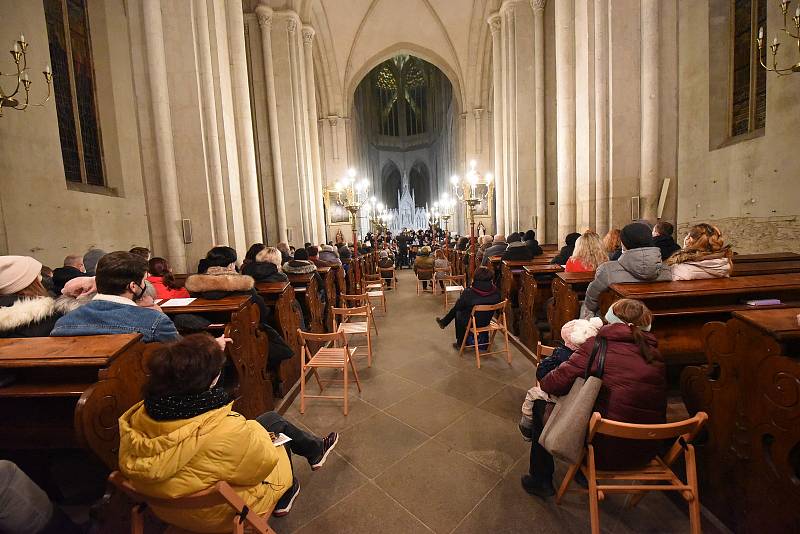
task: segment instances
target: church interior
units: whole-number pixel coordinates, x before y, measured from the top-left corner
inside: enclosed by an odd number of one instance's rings
[[[800,532],[800,0],[0,0],[0,111],[0,533],[378,532],[711,532]]]

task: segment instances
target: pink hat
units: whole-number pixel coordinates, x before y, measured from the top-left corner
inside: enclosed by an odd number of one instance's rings
[[[65,284],[61,294],[75,298],[83,298],[95,294],[97,291],[95,277],[88,277],[85,276],[81,277],[77,277],[70,280]]]
[[[568,322],[561,328],[561,336],[566,346],[572,350],[576,350],[587,340],[595,336],[600,328],[604,325],[600,318],[594,317],[588,320],[576,319]]]
[[[0,295],[12,295],[24,289],[34,282],[41,273],[42,264],[33,258],[25,256],[0,256]]]

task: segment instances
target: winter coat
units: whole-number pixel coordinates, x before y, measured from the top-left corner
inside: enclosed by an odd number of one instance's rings
[[[526,247],[530,250],[533,257],[538,256],[543,254],[543,250],[536,239],[532,239],[530,240],[526,240],[525,243]]]
[[[184,288],[180,288],[174,289],[166,286],[162,277],[154,276],[150,276],[146,279],[154,286],[156,293],[156,298],[161,299],[183,298],[187,298],[190,296],[188,291]]]
[[[251,262],[242,268],[242,274],[250,276],[257,282],[284,282],[288,281],[288,277],[283,273],[279,271],[276,265],[270,262]]]
[[[665,260],[681,249],[674,239],[671,235],[659,235],[654,238],[654,245],[660,249],[662,260]]]
[[[481,260],[481,265],[485,266],[489,264],[489,258],[496,256],[501,255],[505,252],[508,247],[508,244],[504,242],[501,242],[490,245],[484,252],[483,256]]]
[[[601,389],[594,407],[603,417],[617,421],[639,424],[664,424],[666,419],[666,367],[657,352],[657,341],[653,334],[642,332],[656,358],[649,364],[641,354],[638,345],[634,342],[630,327],[625,324],[610,324],[601,328],[597,335],[607,339],[607,348]],[[593,441],[598,469],[627,469],[640,467],[648,462],[659,451],[660,441],[637,441],[599,436]],[[552,395],[564,395],[569,392],[574,381],[584,375],[595,341],[593,336],[585,342],[570,358],[542,378],[539,385],[546,392]],[[593,364],[593,370],[597,369],[598,357]]]
[[[342,263],[337,253],[330,251],[324,250],[319,252],[319,259],[324,262],[325,262],[329,265],[334,266],[341,266]]]
[[[667,262],[671,267],[673,280],[682,280],[705,279],[729,277],[732,267],[731,261],[728,258],[728,249],[715,253],[710,253],[702,251],[690,250],[682,250],[672,255]]]
[[[255,283],[252,277],[240,274],[222,267],[209,267],[205,274],[195,274],[188,277],[184,286],[192,296],[198,296],[209,299],[217,299],[222,298],[231,293],[249,292],[253,292]]]
[[[574,252],[574,245],[572,246],[566,246],[562,247],[557,255],[552,259],[550,263],[560,265],[565,265]]]
[[[621,247],[619,247],[609,254],[609,259],[612,261],[617,261],[622,256],[622,252],[623,252]]]
[[[425,273],[421,275],[417,272],[418,269],[433,270],[435,262],[432,256],[428,255],[417,255],[414,262],[414,270],[420,280],[430,280],[432,276],[431,273]]]
[[[532,260],[534,256],[530,249],[527,247],[525,242],[520,241],[510,243],[502,255],[502,260],[517,261],[523,261]]]
[[[565,267],[565,272],[593,272],[595,269],[586,266],[579,260],[573,257],[572,257],[567,260]]]
[[[179,335],[172,320],[161,312],[154,309],[104,300],[92,300],[92,301],[61,317],[55,324],[50,334],[52,336],[79,336],[117,334],[142,333],[144,343],[155,342],[166,342],[178,340]]]
[[[65,266],[63,267],[59,267],[53,270],[53,290],[56,295],[61,295],[62,290],[66,283],[74,278],[91,276],[72,266]]]
[[[14,338],[45,337],[49,336],[58,319],[79,306],[75,299],[65,298],[55,299],[51,297],[22,297],[15,295],[0,296],[0,338]]]
[[[305,274],[317,271],[316,265],[309,261],[303,260],[292,260],[285,263],[282,268],[285,273],[290,274]]]
[[[138,402],[119,418],[120,441],[119,452],[119,470],[130,480],[137,491],[154,498],[171,498],[185,496],[210,487],[220,480],[240,489],[239,494],[253,513],[261,515],[268,513],[292,484],[292,467],[284,447],[274,447],[266,429],[255,420],[249,420],[232,410],[232,403],[188,419],[157,421],[147,415],[143,402]],[[234,510],[225,504],[201,509],[170,509],[151,506],[152,511],[165,522],[196,532],[229,532],[234,516]]]
[[[309,258],[309,261],[314,264],[317,268],[331,267],[332,265],[333,264],[327,262],[327,261],[322,260],[318,255],[317,257]]]
[[[446,259],[434,259],[434,269],[450,269],[450,262]],[[451,273],[442,271],[443,272],[435,272],[435,277],[437,280],[447,278]]]
[[[586,319],[596,315],[599,310],[600,296],[611,284],[664,281],[672,281],[670,268],[661,262],[660,250],[656,247],[645,247],[626,251],[618,261],[611,261],[604,263],[597,268],[595,278],[588,286],[580,317]]]
[[[471,313],[472,309],[475,305],[490,305],[499,303],[501,299],[500,293],[492,281],[475,281],[469,289],[462,291],[453,308],[457,312],[462,312]],[[494,314],[493,312],[482,312],[476,315],[477,325],[480,328],[488,325]]]

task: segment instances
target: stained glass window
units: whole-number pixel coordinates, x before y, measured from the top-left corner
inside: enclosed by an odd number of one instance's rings
[[[66,181],[101,186],[105,186],[100,129],[97,116],[96,95],[89,24],[85,0],[43,0],[53,72],[53,83]]]
[[[758,48],[756,38],[760,27],[763,27],[766,35],[766,0],[732,0],[732,57],[730,133],[732,137],[765,127],[766,118],[766,71],[759,65]],[[762,60],[766,52],[765,45]]]
[[[395,136],[420,134],[426,132],[426,116],[428,81],[425,64],[422,60],[408,55],[398,55],[377,67],[375,77],[376,94],[379,105],[379,133],[383,135]]]

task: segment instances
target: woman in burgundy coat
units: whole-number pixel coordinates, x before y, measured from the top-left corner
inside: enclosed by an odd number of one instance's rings
[[[600,329],[597,335],[608,340],[601,389],[594,409],[605,418],[628,423],[649,424],[665,423],[666,414],[666,383],[665,366],[658,350],[656,337],[649,333],[653,315],[641,301],[624,299],[614,303],[606,315],[607,324]],[[658,451],[658,441],[643,441],[597,436],[593,442],[598,469],[627,469],[640,467],[650,461]],[[523,477],[522,484],[527,492],[542,497],[554,495],[552,480],[554,467],[552,456],[537,442],[544,424],[545,401],[535,401],[533,411],[533,431],[530,464],[530,474]],[[567,394],[578,377],[583,377],[595,342],[594,337],[587,340],[569,359],[541,378],[539,386],[549,394],[559,396]],[[594,371],[600,358],[596,358],[593,367]]]

